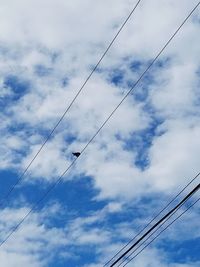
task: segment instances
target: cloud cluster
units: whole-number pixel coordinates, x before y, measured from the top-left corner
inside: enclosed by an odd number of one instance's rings
[[[1,26],[2,30],[1,46],[2,69],[2,97],[7,104],[3,109],[2,118],[5,122],[1,127],[5,134],[2,144],[3,155],[1,162],[2,169],[13,167],[24,169],[62,113],[71,101],[96,60],[104,49],[107,41],[111,38],[132,5],[130,1],[124,3],[117,1],[113,10],[99,2],[94,5],[89,1],[83,5],[83,14],[79,14],[82,10],[80,1],[71,4],[60,1],[55,5],[55,1],[39,3],[34,1],[28,4],[23,1],[16,1],[14,6],[2,4]],[[197,40],[197,23],[195,15],[185,26],[177,38],[166,51],[164,55],[168,60],[150,71],[153,79],[150,83],[148,79],[140,85],[148,90],[147,97],[142,102],[131,96],[122,105],[91,146],[85,160],[78,167],[81,173],[94,177],[96,186],[102,192],[102,196],[109,197],[121,196],[125,197],[136,196],[146,188],[169,189],[175,187],[182,179],[194,173],[199,163],[196,154],[198,150],[198,140],[191,137],[198,136],[198,100],[196,96],[198,89],[198,60],[194,53],[198,53]],[[101,71],[96,73],[88,83],[50,142],[33,165],[31,172],[34,177],[42,177],[49,180],[60,174],[67,167],[73,148],[80,150],[105,120],[127,91],[127,86],[137,79],[149,60],[153,57],[195,3],[182,2],[182,12],[177,16],[180,1],[173,5],[170,1],[164,5],[158,1],[154,1],[150,4],[145,1],[139,7],[102,64]],[[154,135],[147,153],[148,168],[142,172],[135,164],[137,153],[137,142],[132,136],[149,127],[157,117],[162,118],[162,132]],[[121,86],[112,80],[113,71],[122,67],[123,65],[122,81]],[[194,48],[190,57],[186,45],[193,40]],[[130,67],[136,60],[141,62],[141,67],[136,67],[130,72]],[[17,77],[18,82],[5,82],[13,77]],[[127,149],[129,142],[133,143],[133,150]],[[159,9],[159,14],[154,15],[154,9]],[[161,19],[161,15],[167,18],[169,14],[170,20]],[[92,6],[93,12],[87,12]],[[25,80],[26,88],[22,91]],[[136,194],[131,191],[134,186]],[[37,19],[34,13],[37,9]],[[90,16],[83,16],[86,12]],[[9,16],[13,18],[8,21]]]
[[[0,102],[1,114],[0,170],[11,170],[21,174],[34,156],[49,133],[72,100],[124,20],[137,1],[119,0],[76,1],[52,0],[48,1],[0,0]],[[200,131],[199,108],[199,51],[199,13],[195,12],[150,71],[123,103],[80,158],[64,180],[88,177],[92,179],[92,189],[96,189],[95,201],[113,200],[107,212],[122,211],[122,205],[127,201],[139,201],[154,194],[168,195],[195,176],[199,169],[200,160],[198,154],[200,147],[199,137]],[[122,32],[57,129],[31,167],[28,174],[24,179],[27,184],[40,180],[51,183],[67,168],[73,159],[71,152],[81,151],[118,104],[158,52],[198,1],[176,0],[154,0],[150,1],[144,0],[140,4]],[[4,266],[24,265],[41,267],[49,264],[41,259],[39,250],[44,254],[65,243],[66,228],[52,229],[40,224],[36,213],[34,220],[26,222],[17,239],[5,247],[0,256]],[[99,254],[103,254],[103,244],[107,244],[104,250],[114,247],[110,228],[102,230],[92,224],[87,226],[88,222],[81,217],[68,226],[70,246],[99,244]],[[166,263],[159,255],[159,249],[150,249],[145,256],[137,261],[138,266],[145,266],[149,258],[153,259],[151,265],[182,267],[190,267],[191,263],[185,264]],[[9,229],[23,213],[27,211],[27,207],[17,210],[11,210],[2,210],[1,228],[5,226]],[[88,220],[104,220],[106,215],[101,211],[101,218],[97,215]],[[46,248],[47,240],[51,235],[58,236],[61,241],[50,239]],[[27,232],[32,234],[33,243],[29,240]],[[11,261],[4,263],[6,257]],[[120,247],[122,240],[116,246]]]

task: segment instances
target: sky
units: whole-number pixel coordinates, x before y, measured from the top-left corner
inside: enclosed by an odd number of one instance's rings
[[[72,152],[81,151],[137,80],[186,17],[198,2],[197,0],[142,0],[126,25],[43,149],[8,199],[1,201],[12,186],[16,182],[73,99],[128,15],[136,4],[137,0],[27,0],[0,0],[0,192],[0,242],[6,239],[8,235],[74,160]],[[158,59],[71,168],[56,187],[33,211],[22,224],[0,247],[0,258],[1,266],[8,267],[80,267],[101,267],[146,225],[200,170],[200,113],[199,109],[200,99],[199,85],[200,81],[200,8],[198,8]],[[126,266],[135,267],[200,267],[200,249],[199,204],[197,204],[175,223],[131,262]],[[199,183],[198,177],[176,201],[180,199]],[[200,196],[198,192],[178,213],[182,212]]]

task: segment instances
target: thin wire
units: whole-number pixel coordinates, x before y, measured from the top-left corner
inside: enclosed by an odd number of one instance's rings
[[[119,267],[135,253],[145,242],[151,238],[151,236],[152,236],[168,221],[169,221],[172,216],[176,213],[177,213],[178,210],[192,197],[194,193],[198,192],[196,190],[192,195],[188,196],[190,197],[184,201],[178,208],[174,210],[172,214],[164,221],[160,224],[162,225],[157,226],[159,227],[155,229],[141,244],[136,248],[125,258],[123,260],[118,266]]]
[[[72,162],[67,168],[55,182],[53,185],[51,185],[45,193],[36,203],[30,210],[16,226],[12,230],[5,239],[1,241],[0,246],[1,247],[9,238],[20,226],[25,220],[37,207],[58,184],[59,184],[63,177],[75,163],[77,159],[79,159],[83,153],[89,145],[94,139],[100,131],[105,125],[119,107],[133,90],[142,78],[151,67],[158,58],[169,44],[182,27],[193,13],[196,10],[200,3],[200,0],[199,2],[184,20],[172,36],[167,42],[158,54],[139,78],[134,84],[133,86],[112,112],[94,135],[85,146],[82,150],[80,155],[79,158],[74,159]]]
[[[131,240],[118,251],[112,258],[103,265],[103,267],[107,266],[116,256],[120,254],[120,252],[121,252],[137,238],[144,230],[148,228],[155,219],[159,217],[159,215],[163,213],[163,211],[167,209],[178,197],[182,193],[187,189],[187,187],[197,179],[200,174],[200,172],[188,183],[187,183],[185,187],[172,199],[171,200],[158,214],[154,216],[148,224],[134,236]]]
[[[145,249],[156,239],[167,229],[175,222],[181,217],[191,208],[200,200],[200,198],[199,198],[191,205],[183,212],[168,225],[156,236],[142,249],[133,257],[124,265],[122,266],[124,267],[129,263],[135,258]]]
[[[130,252],[144,239],[155,229],[171,215],[175,211],[180,207],[194,194],[200,189],[200,184],[198,184],[195,188],[184,197],[179,203],[166,214],[158,221],[146,232],[132,245],[121,255],[109,266],[112,267],[114,266]]]
[[[55,131],[70,109],[73,104],[77,98],[96,70],[102,61],[121,32],[127,23],[130,19],[139,4],[142,0],[139,0],[134,7],[130,13],[121,26],[116,34],[112,40],[109,44],[105,51],[98,61],[85,81],[80,88],[71,102],[58,121],[44,141],[39,149],[35,155],[29,163],[23,172],[19,177],[16,182],[12,185],[8,191],[1,199],[0,205],[2,205],[5,200],[9,197],[12,192],[16,187],[16,186],[20,184],[23,178],[33,163],[44,147],[49,140],[52,136]]]

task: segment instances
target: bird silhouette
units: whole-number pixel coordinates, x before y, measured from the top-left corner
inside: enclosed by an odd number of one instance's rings
[[[72,154],[78,158],[79,157],[81,153],[79,152],[73,152]]]

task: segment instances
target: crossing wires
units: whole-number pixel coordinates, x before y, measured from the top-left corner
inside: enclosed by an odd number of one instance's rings
[[[166,230],[180,218],[193,207],[196,203],[200,201],[200,198],[199,198],[193,203],[184,211],[173,220],[164,228],[149,242],[136,254],[132,257],[130,259],[130,257],[140,246],[134,251],[129,255],[129,259],[128,260],[123,266],[124,267],[128,264],[134,259],[152,243]],[[145,244],[145,242],[150,238],[147,238],[141,245]],[[120,265],[118,267],[122,265],[120,263]],[[162,226],[164,223],[161,225]],[[153,233],[152,236],[154,233],[153,231]]]
[[[132,245],[121,255],[109,266],[112,267],[116,265],[122,259],[131,251],[152,232],[154,233],[156,233],[152,231],[155,230],[160,224],[162,227],[162,223],[166,222],[176,211],[189,199],[200,189],[200,184],[198,184],[195,188],[186,195],[179,203],[166,214],[157,222],[146,232]]]
[[[142,229],[128,242],[109,260],[102,266],[105,267],[112,263],[117,257],[123,251],[138,237],[149,227],[152,223],[153,222],[170,206],[186,189],[200,176],[200,171],[196,176],[185,185],[184,188],[171,199],[166,206],[162,207],[164,208],[150,220],[143,229]]]

